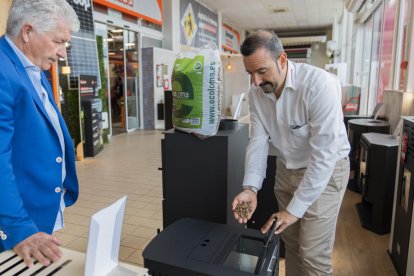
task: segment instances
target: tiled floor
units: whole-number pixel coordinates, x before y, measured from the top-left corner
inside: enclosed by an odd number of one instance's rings
[[[128,195],[122,235],[120,253],[120,260],[141,265],[143,264],[142,251],[148,243],[157,233],[157,228],[162,228],[161,189],[161,173],[158,169],[161,165],[160,141],[163,136],[160,131],[140,131],[127,134],[121,134],[113,137],[111,143],[105,146],[104,150],[94,158],[88,158],[76,163],[80,186],[80,197],[74,206],[65,209],[65,228],[55,234],[59,237],[64,247],[82,251],[86,251],[90,216],[99,210],[112,203],[124,195]]]
[[[124,221],[120,253],[120,260],[143,266],[142,251],[152,238],[156,235],[157,229],[162,227],[162,178],[161,173],[158,169],[161,165],[161,155],[160,142],[163,137],[161,131],[138,131],[127,134],[121,134],[113,137],[110,145],[105,145],[105,149],[94,158],[89,158],[77,163],[77,167],[80,185],[80,197],[75,205],[65,210],[65,228],[56,233],[65,247],[81,251],[85,251],[87,244],[89,221],[91,215],[124,195],[128,195],[128,199]],[[362,275],[397,275],[386,250],[389,242],[389,235],[378,235],[361,227],[356,213],[355,204],[360,201],[360,195],[347,190],[339,215],[333,261],[335,276]],[[284,275],[284,261],[280,265],[280,276]]]

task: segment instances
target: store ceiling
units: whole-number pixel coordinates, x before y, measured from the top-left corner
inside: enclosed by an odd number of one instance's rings
[[[260,28],[271,29],[278,31],[299,31],[313,29],[321,29],[332,25],[334,21],[334,15],[341,16],[345,0],[228,0],[224,1],[220,0],[199,0],[205,5],[216,12],[221,11],[223,16],[223,21],[242,29],[251,30]]]

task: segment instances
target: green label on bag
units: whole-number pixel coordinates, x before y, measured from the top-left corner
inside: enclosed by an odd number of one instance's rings
[[[201,128],[203,119],[203,85],[204,63],[204,56],[195,56],[193,59],[187,58],[176,59],[174,66],[172,77],[173,105],[173,122],[175,126],[186,128]]]

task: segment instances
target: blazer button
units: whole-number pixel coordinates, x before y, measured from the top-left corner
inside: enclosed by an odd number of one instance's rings
[[[1,239],[4,240],[8,239],[7,238],[7,235],[3,234],[2,236],[1,234]]]
[[[60,187],[56,187],[55,190],[56,193],[60,193],[61,192],[61,188]]]
[[[61,157],[57,157],[56,160],[57,163],[61,163],[62,162],[62,158]]]
[[[1,229],[0,231],[0,235],[1,237],[4,233]]]

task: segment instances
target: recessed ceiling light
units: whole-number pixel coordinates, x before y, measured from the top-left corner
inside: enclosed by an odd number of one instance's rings
[[[271,8],[271,12],[276,14],[277,13],[282,13],[287,11],[286,8]]]

